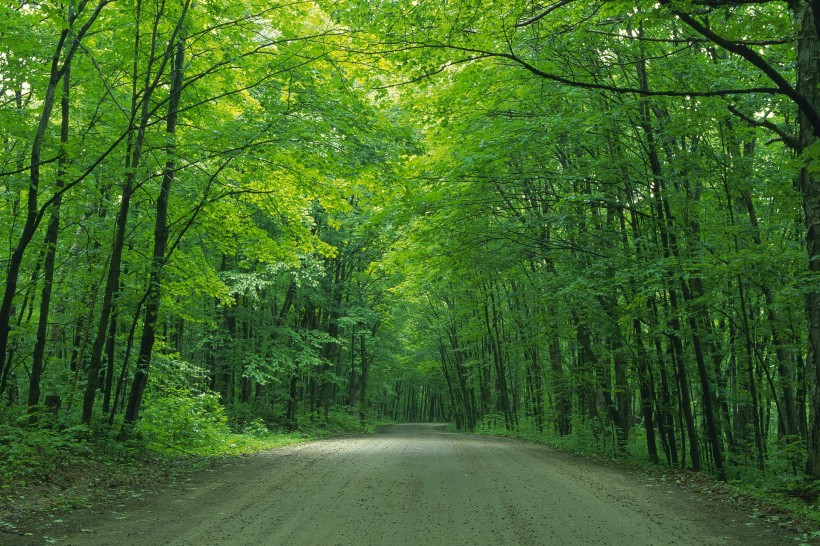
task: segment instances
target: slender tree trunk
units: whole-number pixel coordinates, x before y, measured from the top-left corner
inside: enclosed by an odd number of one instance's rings
[[[47,341],[51,299],[54,277],[56,250],[59,234],[60,212],[62,197],[58,196],[52,205],[50,218],[47,226],[44,244],[45,249],[43,285],[41,295],[37,334],[32,357],[32,365],[29,381],[28,405],[32,420],[36,420],[36,409],[39,403],[41,378],[44,369],[45,349]],[[69,133],[70,95],[70,70],[67,65],[63,80],[62,95],[60,101],[61,109],[60,140],[62,148],[58,164],[58,170],[56,184],[58,192],[64,185],[65,169],[67,160],[65,148],[68,142]]]
[[[791,365],[792,360],[789,349],[784,344],[785,338],[775,306],[775,297],[771,285],[764,284],[760,287],[765,299],[767,320],[770,328],[772,341],[777,359],[782,402],[778,405],[784,409],[778,416],[778,430],[780,436],[799,436],[801,433],[797,418],[794,391],[794,375]],[[749,189],[743,189],[739,191],[740,200],[751,225],[751,238],[756,247],[763,249],[758,215]],[[731,153],[739,159],[753,156],[755,151],[755,141],[749,141],[742,146],[738,143],[731,148]],[[751,174],[746,167],[746,161],[740,176]],[[732,196],[727,187],[727,199],[732,201]],[[730,204],[729,209],[732,220],[734,216]]]
[[[457,332],[454,325],[451,325],[447,331],[449,339],[453,366],[455,371],[456,379],[464,406],[465,424],[468,431],[474,430],[477,419],[474,400],[467,383],[467,375],[462,362],[462,352],[458,340]]]
[[[124,427],[132,427],[137,420],[142,398],[147,382],[152,353],[155,340],[155,332],[161,300],[161,284],[162,270],[166,260],[166,251],[168,239],[168,207],[170,194],[176,173],[176,148],[174,140],[176,135],[185,56],[185,43],[183,38],[178,38],[172,71],[172,77],[166,127],[168,142],[166,149],[167,158],[160,191],[157,199],[154,238],[154,248],[149,279],[148,297],[146,301],[142,336],[137,361],[137,365],[126,410]]]
[[[636,319],[633,319],[633,328],[637,350],[637,370],[641,400],[641,412],[643,419],[646,436],[648,457],[651,464],[655,464],[659,463],[655,433],[653,413],[655,402],[652,390],[651,378],[649,374],[648,365],[649,359],[643,341],[642,328],[640,320]]]
[[[442,369],[445,377],[456,423],[457,430],[462,430],[465,420],[464,413],[465,403],[461,398],[459,389],[454,384],[448,363],[447,350],[444,341],[439,339],[439,350]]]
[[[667,363],[664,357],[663,345],[660,338],[655,336],[654,343],[660,377],[660,396],[657,402],[657,415],[662,438],[665,442],[666,453],[669,465],[677,467],[679,463],[677,441],[675,432],[673,399],[667,369]],[[659,324],[657,307],[652,299],[646,303],[649,310],[655,318],[655,322]]]
[[[117,313],[113,312],[111,317],[106,345],[106,363],[105,380],[103,394],[103,413],[108,414],[111,407],[111,396],[114,383],[115,361],[115,344],[118,327]]]
[[[40,220],[38,197],[41,182],[40,171],[43,140],[50,121],[56,98],[56,90],[64,74],[60,66],[60,59],[65,41],[71,28],[63,30],[51,63],[51,70],[49,82],[43,101],[43,109],[31,148],[29,180],[26,214],[21,234],[11,255],[5,272],[6,278],[2,302],[0,302],[0,367],[7,365],[8,341],[11,328],[11,318],[13,305],[24,255],[34,235]]]
[[[297,426],[297,415],[298,393],[298,375],[294,372],[290,379],[288,393],[288,398],[286,410],[286,425],[289,430],[295,430]]]
[[[702,344],[698,319],[690,313],[688,319],[700,382],[704,417],[707,435],[716,472],[719,478],[725,480],[726,476],[722,458],[722,448],[719,430],[715,417],[714,404],[714,399]],[[680,280],[685,300],[691,302],[692,297],[685,280]]]
[[[361,424],[365,422],[367,413],[366,409],[367,395],[366,388],[367,390],[368,375],[370,363],[370,360],[366,350],[366,339],[365,332],[360,332],[360,364],[361,368],[360,379],[359,408],[358,413]]]
[[[585,411],[584,419],[594,420],[598,414],[594,378],[595,369],[597,365],[597,358],[591,344],[591,335],[586,325],[582,321],[576,309],[572,312],[578,350],[578,364],[577,368],[578,384],[578,397],[580,409]]]
[[[672,331],[670,337],[675,365],[680,397],[680,404],[689,441],[689,448],[692,468],[697,471],[701,469],[701,462],[696,431],[691,406],[688,378],[683,357],[683,347],[680,335],[682,330],[679,315],[679,306],[677,293],[668,277],[668,300],[670,306],[669,321]],[[663,173],[651,120],[648,99],[644,98],[640,101],[641,128],[647,141],[647,151],[653,178],[652,186],[654,195],[656,219],[665,259],[670,259],[673,254],[669,231],[672,226],[672,219],[666,215],[669,208],[665,203],[665,187]],[[648,82],[645,61],[640,61],[637,66],[641,88],[648,91]]]
[[[142,89],[138,90],[139,72],[139,51],[142,36],[139,27],[142,17],[142,0],[137,0],[135,11],[136,21],[133,52],[131,102],[131,120],[136,119],[139,110],[139,118],[136,129],[130,136],[125,158],[126,176],[121,190],[119,211],[116,218],[113,242],[96,334],[91,349],[88,377],[83,404],[82,424],[91,424],[94,404],[98,387],[103,353],[113,310],[115,293],[120,284],[121,267],[131,201],[133,195],[135,182],[135,170],[141,164],[144,141],[150,115],[150,100],[156,87],[156,82],[152,85],[152,73],[149,66],[145,71]],[[155,22],[151,51],[151,59],[156,54],[156,38],[158,30]]]
[[[493,351],[493,357],[495,365],[498,394],[499,394],[499,408],[502,412],[504,416],[506,429],[511,430],[515,428],[515,421],[510,403],[508,386],[507,381],[507,374],[503,349],[503,338],[500,328],[499,313],[497,307],[495,293],[495,289],[492,285],[488,284],[485,296],[489,297],[489,306],[485,300],[485,317],[487,321],[488,333],[491,339],[491,344]]]
[[[81,41],[93,25],[102,10],[110,0],[101,0],[87,20],[78,31],[72,28],[79,14],[70,9],[67,28],[63,29],[59,37],[50,65],[49,82],[42,101],[43,107],[32,143],[30,157],[29,182],[25,218],[20,235],[9,259],[2,299],[0,303],[0,377],[8,377],[7,370],[2,369],[8,365],[9,336],[11,329],[11,316],[21,268],[25,253],[42,219],[45,210],[41,210],[38,202],[41,178],[40,171],[45,135],[49,126],[56,99],[56,90],[69,67]],[[69,48],[65,51],[66,39],[74,35]],[[5,386],[1,381],[0,386]]]
[[[557,334],[553,333],[549,339],[549,349],[550,367],[556,410],[556,427],[560,435],[565,436],[571,434],[571,422],[572,408],[570,392],[570,387],[563,368],[563,358],[560,345],[560,341]]]

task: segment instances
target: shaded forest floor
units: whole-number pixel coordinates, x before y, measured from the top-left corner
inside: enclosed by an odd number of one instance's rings
[[[37,521],[58,521],[67,513],[79,508],[89,508],[98,504],[119,505],[123,499],[136,498],[157,491],[161,484],[176,483],[187,480],[196,472],[228,460],[228,457],[197,457],[185,456],[171,457],[149,452],[137,455],[129,462],[102,461],[78,456],[68,457],[47,474],[21,483],[4,484],[2,503],[0,507],[0,544],[3,534],[24,535],[27,528]]]

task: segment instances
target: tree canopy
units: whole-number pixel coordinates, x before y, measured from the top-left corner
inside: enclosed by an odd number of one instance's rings
[[[0,7],[0,189],[3,290],[0,312],[0,387],[5,415],[45,427],[55,420],[128,434],[181,435],[224,419],[238,429],[257,423],[289,428],[347,413],[361,419],[453,421],[458,428],[532,432],[618,455],[630,453],[660,464],[706,470],[724,479],[751,470],[795,476],[820,474],[820,285],[818,281],[820,40],[812,2],[706,0],[646,2],[559,0],[547,5],[525,1],[266,2],[103,0],[96,2],[17,2]]]

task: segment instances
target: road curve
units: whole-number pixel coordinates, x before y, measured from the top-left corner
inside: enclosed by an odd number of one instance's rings
[[[207,474],[193,483],[173,489],[128,509],[102,508],[61,531],[57,544],[86,545],[249,545],[631,545],[793,544],[771,527],[715,502],[711,503],[678,488],[652,481],[637,473],[615,469],[588,460],[519,441],[451,433],[441,425],[394,425],[373,436],[319,441],[276,450]]]

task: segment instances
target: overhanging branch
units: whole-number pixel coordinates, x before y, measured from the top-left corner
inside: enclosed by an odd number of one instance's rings
[[[820,136],[820,115],[807,98],[802,95],[770,64],[760,55],[745,45],[731,41],[715,33],[692,16],[673,8],[671,0],[659,0],[661,5],[666,7],[685,24],[706,38],[722,48],[741,57],[765,74],[777,85],[778,93],[787,96],[794,102],[807,118],[812,126],[814,134]]]
[[[765,128],[772,131],[778,135],[785,145],[792,149],[797,150],[799,149],[799,143],[797,138],[772,122],[767,120],[758,120],[742,113],[738,109],[731,105],[726,106],[730,112],[748,124],[757,127]]]
[[[482,59],[497,58],[513,62],[526,70],[535,76],[571,87],[594,90],[600,90],[622,94],[633,94],[643,96],[660,96],[693,98],[702,97],[717,97],[737,95],[758,94],[780,95],[785,93],[780,87],[756,87],[699,91],[689,90],[685,91],[675,90],[650,90],[637,87],[623,87],[601,83],[580,81],[556,74],[544,71],[513,53],[498,52],[439,43],[411,43],[403,43],[403,49],[423,49],[427,48],[442,49],[447,49],[469,54],[466,58],[455,61],[450,61],[437,68],[412,79],[385,87],[394,87],[417,82],[440,73],[454,65]],[[400,49],[393,49],[393,53]]]

